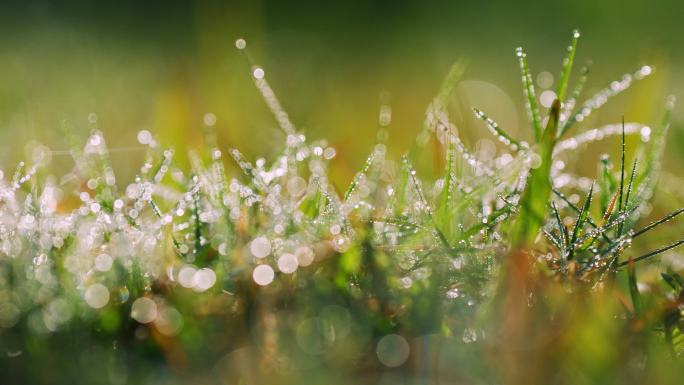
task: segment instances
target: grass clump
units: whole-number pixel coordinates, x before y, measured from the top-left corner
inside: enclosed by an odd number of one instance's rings
[[[563,65],[556,99],[546,117],[539,111],[525,52],[518,48],[526,110],[536,143],[518,141],[474,105],[473,112],[508,149],[494,160],[479,159],[458,137],[445,107],[466,66],[464,60],[454,64],[431,105],[415,142],[394,175],[385,166],[391,107],[381,107],[374,151],[342,195],[327,177],[335,151],[325,140],[310,141],[296,129],[241,39],[237,42],[256,85],[287,137],[277,157],[250,162],[236,149],[226,149],[240,173],[231,178],[211,124],[205,127],[207,152],[190,151],[190,171],[176,165],[174,147],[164,148],[159,138],[151,138],[139,177],[124,189],[118,189],[103,133],[94,129],[84,145],[66,121],[61,125],[75,163],[74,171],[59,181],[41,177],[40,159],[27,171],[22,163],[2,193],[0,280],[0,341],[4,382],[61,383],[311,383],[324,379],[337,382],[474,383],[665,383],[682,377],[684,283],[676,271],[661,271],[661,281],[640,280],[636,263],[655,257],[684,243],[679,241],[635,257],[631,252],[634,240],[684,212],[679,210],[646,226],[638,223],[656,189],[673,100],[668,101],[662,121],[653,129],[635,122],[588,129],[578,124],[613,96],[654,71],[648,65],[614,83],[576,108],[589,68],[584,66],[570,98],[565,100],[579,34],[576,30]],[[582,183],[560,169],[556,160],[561,153],[581,150],[583,144],[616,135],[622,138],[620,167],[617,171],[608,157],[601,158],[597,182]],[[421,156],[429,142],[437,143],[433,155],[445,165],[434,177],[421,172]],[[642,135],[634,159],[625,159],[625,135]],[[60,204],[58,196],[73,193]]]

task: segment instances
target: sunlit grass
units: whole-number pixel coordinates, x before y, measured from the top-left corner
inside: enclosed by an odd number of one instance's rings
[[[84,144],[67,121],[61,125],[76,168],[59,181],[42,174],[43,153],[30,168],[22,163],[2,192],[0,279],[0,342],[7,381],[85,383],[161,383],[172,377],[183,383],[314,383],[325,377],[344,382],[398,378],[439,383],[660,383],[681,377],[684,284],[678,272],[658,267],[662,280],[641,280],[636,267],[684,243],[655,244],[647,254],[631,256],[632,242],[684,212],[679,210],[646,226],[639,223],[656,191],[673,99],[667,101],[662,119],[654,128],[632,121],[597,128],[580,126],[585,117],[655,69],[645,65],[579,104],[589,67],[582,68],[571,96],[565,100],[580,32],[575,31],[559,77],[557,96],[547,115],[539,111],[525,52],[518,48],[525,106],[536,142],[518,141],[474,105],[473,112],[506,148],[491,160],[466,147],[448,116],[447,104],[467,65],[463,59],[453,65],[429,108],[414,144],[395,170],[385,165],[392,115],[387,103],[380,110],[372,153],[346,190],[327,178],[337,151],[324,140],[311,141],[297,129],[266,79],[268,70],[258,66],[241,38],[235,43],[247,62],[248,72],[286,137],[277,157],[249,161],[239,151],[217,142],[214,115],[204,117],[205,149],[189,151],[190,168],[186,171],[174,161],[175,151],[145,131],[138,138],[148,149],[136,183],[118,188],[104,134],[95,128]],[[607,156],[600,159],[598,182],[573,176],[574,166],[558,160],[558,154],[584,150],[582,144],[614,136],[622,138],[620,166],[616,168]],[[429,152],[437,162],[435,177],[423,175],[420,158]],[[639,135],[635,159],[626,159],[625,135]],[[230,179],[225,160],[242,175]]]

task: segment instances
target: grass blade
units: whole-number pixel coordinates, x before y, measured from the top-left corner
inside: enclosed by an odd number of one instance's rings
[[[630,257],[628,262],[629,266],[628,275],[628,281],[630,293],[636,317],[640,317],[643,316],[643,308],[641,299],[637,284],[635,268],[634,264],[635,260],[631,257]]]
[[[552,202],[551,207],[553,210],[554,215],[557,221],[559,228],[560,239],[563,246],[563,252],[568,246],[569,238],[568,234],[567,229],[564,225],[560,217],[560,215],[555,204],[555,203]]]
[[[550,117],[542,138],[537,148],[537,152],[542,161],[540,167],[532,170],[528,185],[521,198],[520,207],[520,213],[512,233],[512,244],[514,248],[527,248],[532,245],[544,220],[546,213],[546,205],[552,190],[549,178],[552,158],[551,157],[557,133],[559,113],[560,113],[560,100],[555,100],[552,106]]]
[[[636,237],[658,226],[683,213],[684,213],[684,208],[676,211],[672,213],[657,221],[651,222],[649,225],[642,229],[636,232],[635,233],[633,237]]]
[[[605,212],[603,217],[597,228],[598,231],[603,228],[606,224],[612,212],[618,197],[618,192],[616,192],[613,197]],[[589,242],[580,247],[579,252],[583,251],[590,247],[598,238],[599,234],[593,236]],[[599,233],[603,234],[605,231],[600,231]]]
[[[565,248],[562,244],[562,242],[554,232],[543,229],[543,232],[548,239],[554,244],[559,251],[560,253],[564,253]]]
[[[500,128],[497,123],[488,117],[484,115],[484,113],[479,110],[475,108],[471,108],[477,118],[485,122],[491,133],[495,136],[499,138],[499,140],[508,146],[514,151],[521,151],[525,152],[526,150],[523,146]]]
[[[447,161],[444,185],[442,196],[442,201],[440,207],[440,220],[443,230],[450,234],[448,223],[449,225],[449,209],[448,205],[451,198],[451,194],[453,189],[453,169],[455,160],[454,145],[452,141],[448,141],[448,146],[446,156],[446,163]]]
[[[575,223],[571,240],[569,245],[573,245],[576,243],[583,226],[588,217],[591,202],[595,183],[593,183],[588,194],[584,205],[580,211],[577,219]],[[574,253],[574,247],[570,247],[570,253],[567,260],[572,260]]]
[[[562,70],[557,93],[557,98],[562,101],[564,100],[564,95],[566,91],[573,62],[576,49],[577,42],[580,35],[579,30],[575,29],[573,32],[573,39],[571,44],[568,48],[568,53],[563,62],[563,70]]]
[[[554,153],[554,157],[565,151],[575,149],[581,144],[594,142],[607,139],[614,135],[621,134],[622,126],[621,124],[611,124],[586,131],[585,131],[571,138],[559,141],[556,146]],[[632,122],[633,123],[625,123],[624,131],[626,135],[639,134],[645,126],[641,124]],[[642,158],[640,155],[638,158]]]
[[[615,189],[616,182],[613,177],[610,171],[613,167],[612,163],[608,154],[604,154],[600,159],[599,169],[598,173],[599,179],[599,183],[601,195],[601,208],[603,212],[607,212],[611,201],[611,191],[617,190]],[[617,194],[620,191],[616,191]],[[615,197],[613,199],[613,203],[614,201]]]
[[[375,152],[373,152],[368,158],[362,169],[355,177],[345,194],[343,201],[346,202],[354,191],[355,188],[360,180],[371,165],[375,156]]]
[[[559,138],[563,136],[567,130],[568,126],[568,122],[571,114],[581,93],[583,86],[587,79],[587,76],[589,72],[589,68],[591,65],[591,61],[588,61],[585,66],[580,69],[580,76],[573,92],[570,99],[566,102],[563,110],[559,119],[561,127],[559,131]]]
[[[637,165],[637,160],[635,160],[633,166],[630,179],[627,190],[626,195],[624,207],[627,208],[629,204],[629,200],[631,193],[634,179]]]
[[[674,289],[672,290],[677,290],[677,283],[673,277],[665,273],[661,273],[661,277]]]
[[[529,122],[533,124],[533,130],[535,134],[535,139],[539,144],[542,134],[542,125],[538,110],[536,106],[534,87],[532,81],[532,79],[528,67],[526,59],[526,54],[521,47],[516,49],[516,54],[519,58],[523,84],[523,93],[526,98],[526,108]]]
[[[672,102],[668,102],[665,107],[660,123],[653,135],[653,141],[649,152],[645,157],[645,167],[638,174],[637,181],[639,185],[646,180],[651,180],[651,184],[655,184],[655,179],[651,174],[659,172],[659,163],[664,153],[665,141],[665,135],[669,127],[669,114],[674,106]]]
[[[448,104],[448,100],[463,74],[467,65],[467,59],[461,58],[451,67],[432,103],[428,107],[423,125],[409,153],[409,158],[413,163],[417,162],[423,148],[429,141],[431,133],[435,131],[440,121],[440,116],[443,112]]]
[[[662,160],[665,148],[665,136],[669,127],[669,116],[670,112],[674,107],[674,97],[670,96],[665,106],[660,123],[653,134],[652,132],[653,137],[651,146],[648,152],[640,159],[643,159],[644,168],[637,172],[635,183],[638,188],[634,195],[634,204],[638,206],[643,207],[648,200],[652,196],[660,174]],[[630,220],[628,224],[629,228],[633,228],[636,219]]]
[[[618,206],[618,213],[623,212],[623,196],[625,169],[625,141],[624,118],[624,114],[622,117],[622,137],[621,160],[621,173],[619,193]],[[623,224],[622,222],[618,225],[617,236],[618,238],[622,234]]]
[[[669,245],[653,251],[634,259],[634,262],[636,262],[656,256],[662,253],[677,247],[683,244],[684,244],[684,239],[681,240],[676,242]],[[622,267],[628,264],[626,263],[628,262],[623,262],[619,264],[618,263],[618,267]]]
[[[621,80],[612,82],[610,86],[605,88],[596,94],[584,103],[580,111],[568,120],[564,127],[564,131],[571,127],[576,122],[581,122],[595,110],[599,108],[614,96],[625,90],[630,86],[634,79],[639,80],[652,73],[653,73],[654,69],[647,65],[645,65],[634,73],[624,75]]]
[[[239,50],[248,66],[251,73],[250,74],[255,84],[282,130],[288,135],[293,135],[297,137],[296,132],[296,128],[283,108],[275,94],[265,78],[263,69],[262,69],[256,64],[248,50],[244,45],[242,48],[238,47]]]
[[[419,180],[415,177],[415,172],[407,156],[403,156],[403,161],[406,165],[408,171],[409,169],[409,177],[412,181],[415,189],[422,204],[424,211],[428,216],[433,225],[439,239],[444,245],[448,250],[452,250],[450,244],[440,229],[435,220],[434,215],[424,194],[421,186]]]

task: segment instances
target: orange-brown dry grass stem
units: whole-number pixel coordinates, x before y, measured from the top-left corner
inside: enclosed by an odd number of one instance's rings
[[[619,326],[611,319],[616,302],[611,298],[594,295],[578,281],[564,283],[553,277],[537,271],[528,252],[520,250],[510,256],[510,260],[502,270],[498,287],[485,321],[488,360],[491,368],[497,372],[502,383],[511,385],[524,384],[575,383],[573,379],[573,367],[594,370],[598,379],[604,375],[596,364],[620,366],[621,354],[621,345],[628,346],[627,341],[619,341]]]

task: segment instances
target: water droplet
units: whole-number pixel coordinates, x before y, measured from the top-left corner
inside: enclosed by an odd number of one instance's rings
[[[154,320],[154,324],[157,329],[162,335],[169,336],[173,336],[179,333],[183,326],[183,317],[179,311],[172,307],[162,307],[159,311]]]
[[[149,144],[152,139],[152,136],[150,132],[146,130],[141,130],[138,134],[137,138],[140,143],[143,144]]]
[[[286,274],[290,274],[295,272],[298,267],[298,260],[296,256],[292,254],[283,254],[278,260],[278,267],[280,271]]]
[[[265,236],[261,236],[254,239],[251,243],[250,250],[256,258],[263,258],[267,256],[271,253],[271,242]]]
[[[216,282],[216,274],[212,269],[208,268],[203,268],[198,271],[195,275],[195,280],[196,282],[194,288],[198,291],[205,291],[213,287]]]
[[[376,352],[380,362],[386,366],[391,367],[396,367],[401,365],[409,358],[410,348],[408,343],[402,336],[395,334],[391,334],[382,338],[378,343]]]
[[[265,286],[269,284],[273,281],[275,275],[273,270],[270,266],[266,265],[260,265],[255,268],[253,272],[253,279],[258,285]]]
[[[156,318],[157,314],[157,305],[151,298],[141,297],[136,300],[133,304],[131,310],[131,317],[137,321],[141,323],[147,323],[151,322]]]
[[[190,288],[194,287],[197,283],[197,270],[193,265],[188,265],[181,268],[181,269],[178,275],[178,280],[181,285],[186,288]]]
[[[105,253],[102,253],[97,256],[95,260],[95,268],[100,271],[105,272],[111,269],[112,265],[113,265],[113,261],[110,255]]]
[[[109,291],[104,285],[100,284],[93,284],[86,289],[85,297],[86,303],[93,308],[98,309],[103,307],[109,302],[110,296]]]
[[[334,250],[340,253],[342,253],[348,250],[351,245],[351,241],[350,241],[349,237],[343,234],[338,234],[333,237],[332,244]]]
[[[303,178],[298,176],[294,176],[288,180],[287,186],[287,190],[290,195],[296,198],[300,197],[306,192],[307,188],[307,182]]]
[[[314,258],[314,254],[312,250],[310,248],[306,247],[300,247],[295,251],[295,255],[297,258],[299,267],[300,266],[308,266],[313,262]]]

